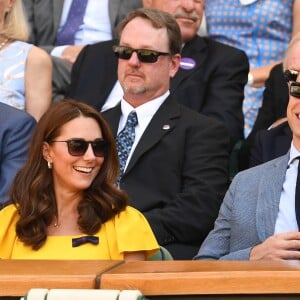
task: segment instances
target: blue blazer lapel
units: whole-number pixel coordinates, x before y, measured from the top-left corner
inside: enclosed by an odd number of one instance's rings
[[[172,98],[173,97],[168,97],[153,117],[145,131],[142,136],[134,152],[126,169],[125,174],[129,172],[134,166],[143,154],[148,151],[156,144],[167,134],[168,134],[173,130],[180,115],[180,111],[179,106]]]
[[[280,159],[276,159],[270,166],[269,171],[264,173],[263,176],[266,178],[262,178],[260,182],[257,205],[257,210],[256,219],[258,235],[262,242],[270,236],[274,234],[275,225],[279,209],[279,205],[282,188],[286,173],[287,166],[289,157],[289,153],[288,153]]]

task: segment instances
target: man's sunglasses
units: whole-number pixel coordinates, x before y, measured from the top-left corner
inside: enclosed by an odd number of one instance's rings
[[[73,138],[75,139],[71,139],[63,141],[54,140],[49,143],[58,142],[62,142],[67,143],[68,151],[70,155],[75,156],[81,156],[85,154],[88,148],[89,144],[91,144],[94,154],[97,157],[103,157],[106,155],[108,148],[108,143],[103,139],[97,139],[93,141],[87,141],[83,139],[77,138]]]
[[[288,82],[296,82],[297,80],[297,76],[298,78],[299,71],[289,69],[285,71],[284,72],[284,77],[287,83]]]
[[[147,63],[155,63],[158,59],[159,56],[165,56],[170,55],[169,53],[165,52],[161,52],[153,50],[147,49],[133,49],[129,47],[119,46],[113,46],[113,50],[116,56],[121,59],[129,60],[131,57],[133,52],[136,52],[138,58],[140,62]]]
[[[296,98],[300,99],[300,82],[290,82],[289,89],[289,91],[290,95]]]

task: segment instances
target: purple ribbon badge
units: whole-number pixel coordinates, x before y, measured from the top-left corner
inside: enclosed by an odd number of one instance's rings
[[[180,68],[187,70],[193,69],[196,65],[196,63],[194,59],[185,57],[182,57],[180,63]]]

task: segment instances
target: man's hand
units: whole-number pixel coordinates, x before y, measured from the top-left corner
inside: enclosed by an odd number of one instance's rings
[[[77,57],[84,46],[82,45],[72,45],[74,46],[69,46],[65,48],[62,54],[62,56],[61,58],[73,64],[77,58]]]
[[[299,260],[300,258],[300,232],[294,231],[295,232],[282,233],[271,236],[262,243],[253,247],[250,253],[250,260],[260,260],[264,259],[271,260],[286,260],[290,259]]]

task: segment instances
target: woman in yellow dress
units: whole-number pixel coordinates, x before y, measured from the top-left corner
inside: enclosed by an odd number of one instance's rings
[[[97,111],[85,104],[70,99],[66,99],[54,104],[43,116],[38,123],[30,144],[29,159],[17,175],[12,186],[10,204],[0,211],[0,258],[5,259],[115,259],[134,260],[144,260],[157,251],[159,247],[149,224],[141,213],[128,205],[127,195],[123,191],[116,188],[115,183],[118,173],[118,158],[113,137],[106,123]]]

